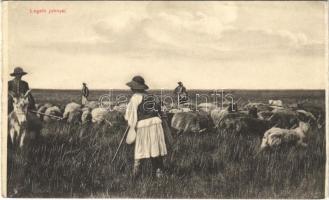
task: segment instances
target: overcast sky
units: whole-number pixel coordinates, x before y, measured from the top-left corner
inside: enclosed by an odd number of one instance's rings
[[[177,81],[182,81],[188,88],[215,89],[235,88],[240,89],[250,88],[267,89],[325,89],[326,62],[325,57],[327,27],[325,23],[326,15],[326,2],[319,1],[315,2],[198,2],[145,2],[120,2],[116,1],[110,2],[103,1],[99,2],[59,2],[21,2],[9,1],[8,6],[8,46],[7,67],[10,72],[16,66],[22,66],[29,74],[24,77],[32,88],[58,88],[65,89],[80,88],[82,82],[86,82],[91,89],[99,89],[128,88],[124,85],[135,75],[142,75],[151,89],[172,88],[176,86]],[[66,9],[65,14],[30,14],[30,9],[55,9]]]

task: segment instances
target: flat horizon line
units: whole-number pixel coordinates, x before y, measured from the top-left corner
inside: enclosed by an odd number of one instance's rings
[[[212,89],[214,88],[207,89],[189,88],[191,89],[186,89],[191,91],[200,90],[208,90],[206,91],[213,90],[218,90],[216,91],[225,90],[236,90],[255,91],[275,91],[279,90],[284,91],[284,90],[289,91],[297,90],[302,91],[308,90],[319,91],[326,91],[326,89],[309,89],[301,88],[297,89],[293,88],[281,89],[272,89],[274,88],[268,89],[248,89],[230,88]],[[64,90],[62,91],[69,90],[82,90],[79,88],[66,89],[54,88],[30,88],[33,90]],[[122,90],[130,90],[129,88],[124,89],[118,88],[120,89],[112,89],[114,88],[108,89],[91,89],[89,88],[90,91],[98,91],[111,90],[115,91]],[[147,91],[160,90],[175,90],[173,89],[162,88],[158,89],[157,88],[155,89],[150,89]]]

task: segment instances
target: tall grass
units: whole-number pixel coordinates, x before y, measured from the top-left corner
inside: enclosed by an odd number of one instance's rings
[[[13,189],[22,186],[23,190],[17,194],[26,197],[120,197],[143,198],[324,198],[325,166],[325,141],[324,130],[314,131],[308,142],[308,148],[293,147],[285,147],[277,150],[265,151],[256,156],[256,152],[260,144],[259,138],[238,135],[222,131],[210,132],[198,135],[194,134],[187,134],[175,137],[175,141],[168,145],[169,152],[164,161],[167,176],[158,180],[150,177],[150,161],[143,162],[142,177],[133,183],[131,177],[133,158],[133,146],[124,144],[115,161],[111,165],[111,160],[125,129],[125,125],[112,127],[70,125],[58,122],[46,124],[40,137],[31,148],[17,154],[9,151],[8,170],[8,194],[13,195]]]
[[[324,198],[325,166],[325,130],[313,130],[308,142],[308,148],[292,147],[285,147],[256,154],[261,142],[259,138],[248,136],[248,133],[238,135],[233,132],[226,132],[219,130],[198,135],[188,134],[177,136],[172,144],[167,144],[168,154],[164,160],[166,171],[166,176],[159,180],[150,178],[150,161],[143,162],[142,177],[134,183],[131,178],[133,159],[133,145],[124,144],[115,161],[112,165],[111,160],[125,129],[125,125],[120,125],[115,127],[79,125],[70,125],[58,122],[44,124],[42,135],[27,148],[15,153],[9,149],[7,166],[8,172],[8,191],[10,196],[14,194],[14,189],[20,189],[15,196],[30,197],[120,197],[143,198]],[[318,105],[324,105],[325,91],[233,91],[226,91],[232,93],[238,99],[242,97],[240,108],[247,100],[266,103],[268,99],[281,99],[286,103],[295,103],[301,100],[307,99]],[[64,91],[34,90],[33,94],[38,103],[50,103],[64,105],[72,101],[80,102],[80,91]],[[91,99],[95,100],[109,91],[91,91]],[[206,94],[213,91],[202,91],[194,90],[189,93],[194,100],[196,93]],[[114,97],[118,94],[130,94],[128,90],[114,91]],[[172,90],[165,93],[172,94]]]

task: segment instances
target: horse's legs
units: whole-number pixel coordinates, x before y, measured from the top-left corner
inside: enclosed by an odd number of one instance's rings
[[[15,140],[15,130],[14,129],[10,129],[10,131],[9,131],[11,143],[14,144]]]
[[[14,145],[15,147],[15,130],[14,129],[10,129],[10,133],[9,131],[10,135],[10,139],[13,147]]]
[[[24,143],[24,141],[26,134],[26,130],[25,130],[21,133],[19,141],[19,147],[22,148]]]

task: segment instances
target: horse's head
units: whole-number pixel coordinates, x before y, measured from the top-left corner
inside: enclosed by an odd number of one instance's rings
[[[13,99],[13,106],[14,110],[13,111],[17,117],[18,123],[22,126],[26,125],[27,121],[27,117],[29,101],[28,96],[31,90],[28,90],[25,94],[17,97],[10,93],[9,94]]]

